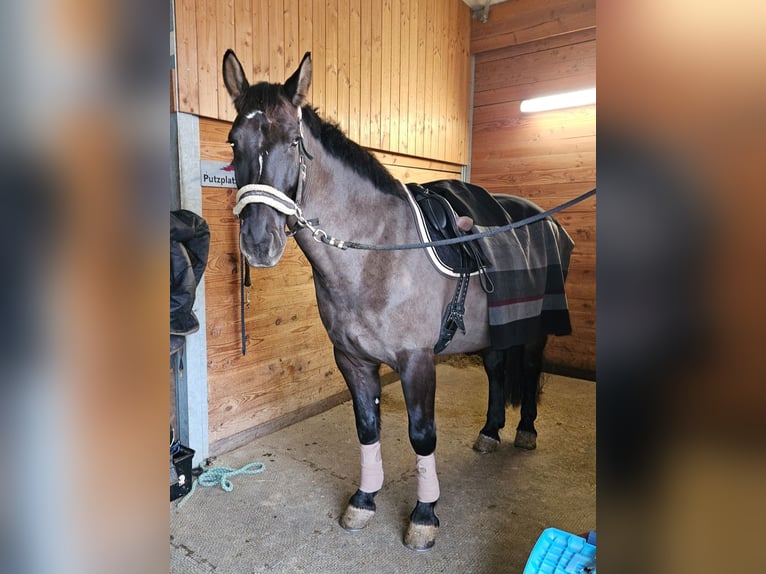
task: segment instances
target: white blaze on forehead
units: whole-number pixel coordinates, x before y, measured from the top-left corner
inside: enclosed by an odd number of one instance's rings
[[[257,115],[258,114],[264,114],[264,112],[260,110],[255,110],[245,115],[246,119],[251,119]]]

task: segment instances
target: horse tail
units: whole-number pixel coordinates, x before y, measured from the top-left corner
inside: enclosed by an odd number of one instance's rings
[[[519,408],[528,392],[534,396],[534,404],[538,404],[542,388],[542,374],[543,353],[547,340],[547,335],[542,335],[537,339],[524,345],[515,345],[504,352],[504,378],[503,382],[505,405]]]

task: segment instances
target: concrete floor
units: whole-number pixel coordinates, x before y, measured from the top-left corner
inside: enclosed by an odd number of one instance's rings
[[[306,573],[521,573],[531,549],[542,530],[550,525],[575,534],[595,529],[595,383],[547,374],[538,419],[538,449],[530,452],[515,449],[512,444],[519,413],[510,409],[499,452],[487,455],[476,454],[470,447],[485,419],[487,383],[481,366],[460,367],[438,364],[436,405],[438,438],[436,457],[442,494],[436,510],[442,524],[434,548],[418,554],[402,545],[403,532],[416,499],[415,457],[408,442],[406,412],[399,382],[385,386],[382,397],[382,449],[386,483],[376,499],[378,511],[368,528],[349,534],[337,522],[359,481],[359,453],[350,401],[215,459],[214,465],[238,468],[253,461],[265,462],[266,470],[258,475],[233,477],[234,491],[200,487],[179,509],[176,501],[170,505],[170,572],[180,574],[232,574],[261,572]]]

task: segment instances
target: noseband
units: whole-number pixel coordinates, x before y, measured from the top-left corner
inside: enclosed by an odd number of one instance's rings
[[[238,217],[246,205],[257,203],[262,203],[274,209],[279,212],[289,216],[295,214],[298,207],[296,203],[281,191],[269,185],[263,184],[249,184],[240,188],[237,193],[236,200],[236,204],[233,210],[234,215]]]

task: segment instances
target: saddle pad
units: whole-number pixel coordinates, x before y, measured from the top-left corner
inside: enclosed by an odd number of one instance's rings
[[[488,296],[491,347],[499,349],[530,342],[544,334],[565,335],[572,333],[564,284],[574,243],[570,236],[551,216],[535,223],[477,240],[489,264],[487,274],[496,288]],[[476,232],[483,232],[543,212],[540,207],[525,199],[508,195],[491,195],[481,187],[456,180],[442,180],[422,184],[430,191],[445,197],[458,215],[472,217]]]

